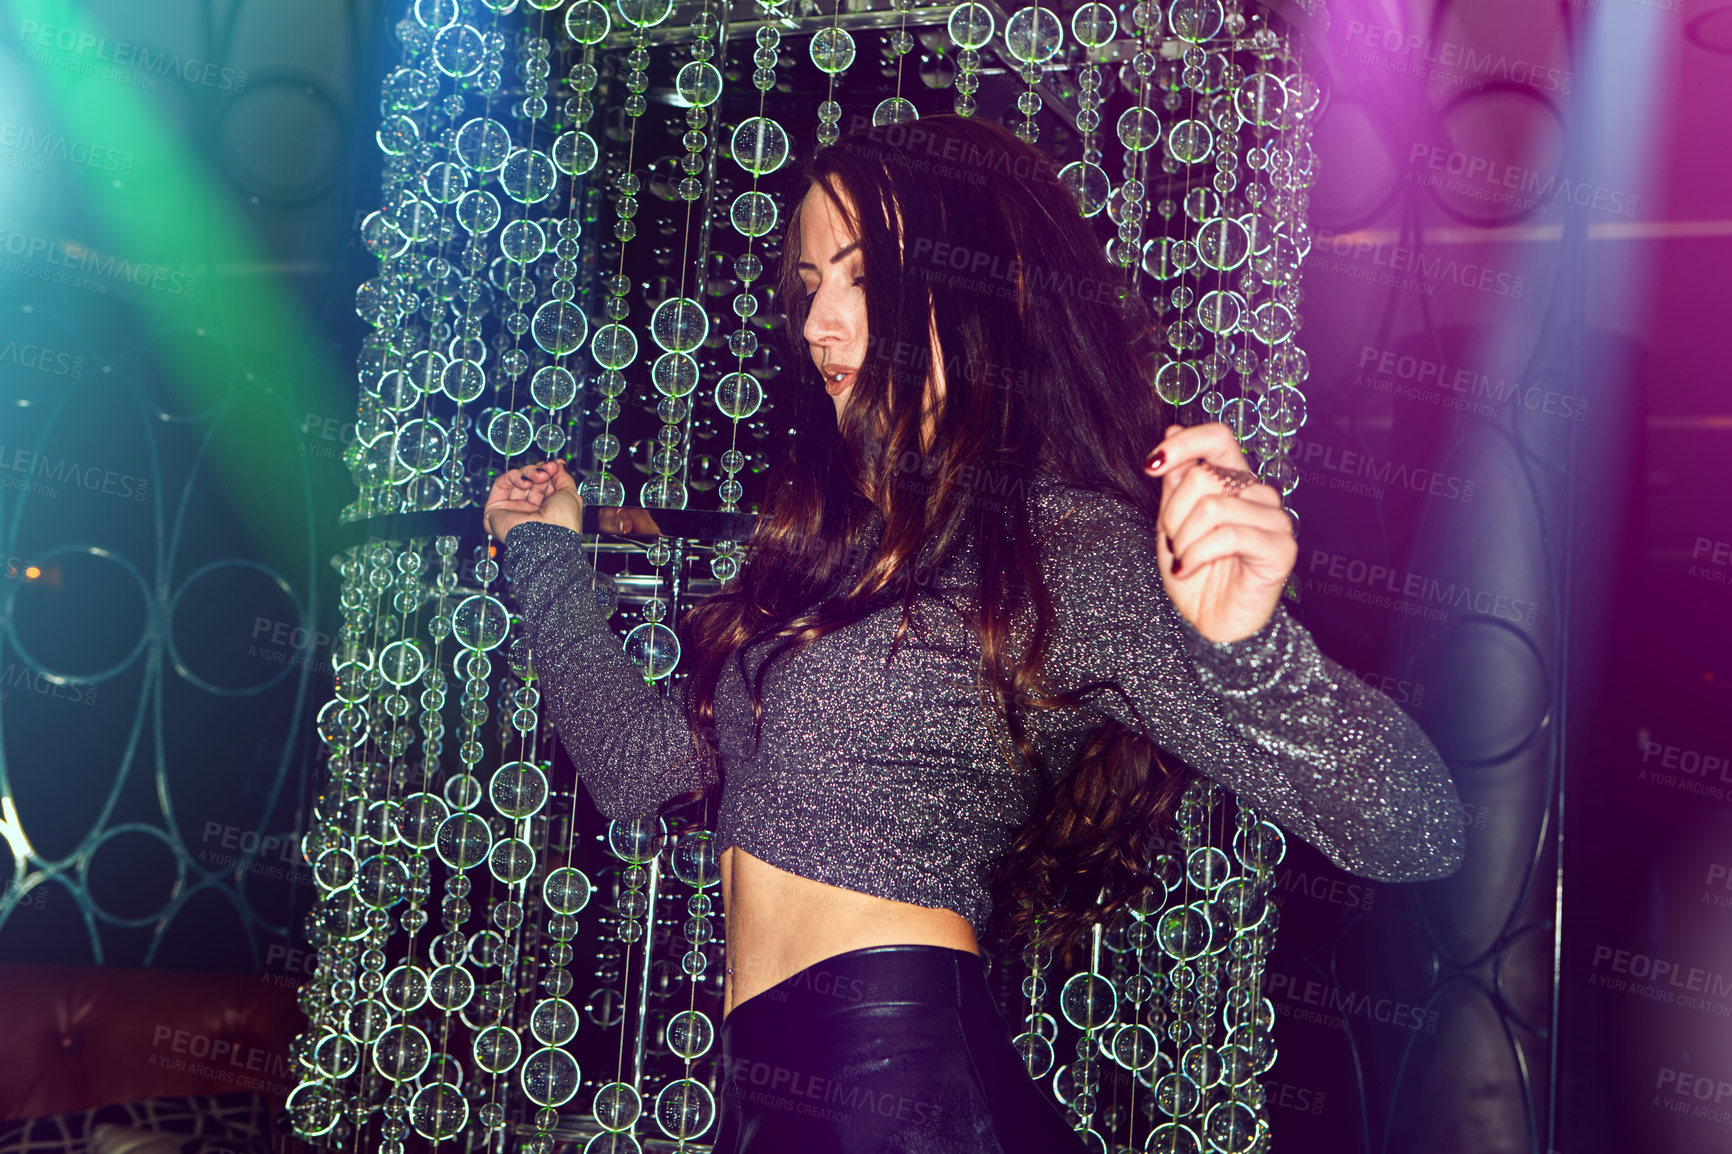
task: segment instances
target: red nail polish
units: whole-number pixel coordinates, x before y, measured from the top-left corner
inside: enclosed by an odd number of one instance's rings
[[[1181,567],[1181,562],[1179,558],[1174,557],[1172,563],[1171,569],[1173,574],[1177,575],[1180,571]]]
[[[1151,470],[1159,470],[1165,463],[1166,455],[1164,450],[1158,450],[1148,460],[1145,467]]]

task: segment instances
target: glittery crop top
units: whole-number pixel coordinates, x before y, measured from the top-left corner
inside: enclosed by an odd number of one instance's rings
[[[1135,727],[1138,712],[1160,747],[1227,788],[1350,873],[1395,883],[1453,873],[1463,854],[1459,801],[1447,769],[1421,730],[1394,702],[1319,653],[1309,633],[1280,607],[1259,633],[1235,643],[1212,644],[1184,621],[1162,588],[1150,518],[1121,498],[1089,493],[1039,473],[1031,488],[1042,566],[1058,617],[1044,669],[1046,686],[1060,691],[1111,680],[1125,691],[1092,690],[1084,707],[1029,714],[1030,732],[1050,774],[1063,773],[1092,729],[1108,715]],[[735,662],[727,663],[714,702],[722,781],[716,852],[735,846],[784,871],[870,895],[959,912],[980,935],[991,911],[990,870],[1029,816],[1028,764],[1003,752],[1004,724],[983,709],[976,688],[979,648],[956,612],[922,609],[887,665],[900,610],[896,605],[829,634],[775,664],[764,681],[762,738],[753,751],[749,698]],[[650,815],[674,795],[716,783],[695,768],[682,686],[649,685],[599,611],[579,534],[559,526],[527,521],[509,532],[503,567],[524,619],[550,719],[597,806],[610,819]],[[767,646],[753,646],[746,667],[754,674]]]

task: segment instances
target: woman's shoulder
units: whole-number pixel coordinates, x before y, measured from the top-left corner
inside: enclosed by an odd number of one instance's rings
[[[1114,606],[1109,615],[1136,618],[1160,594],[1157,537],[1154,518],[1125,493],[1110,485],[1092,486],[1059,476],[1046,475],[1033,489],[1031,507],[1039,563],[1051,591],[1060,603],[1093,619]]]
[[[1070,531],[1142,536],[1152,527],[1148,514],[1124,493],[1110,486],[1084,484],[1056,473],[1037,469],[1032,476],[1030,487],[1031,510],[1042,530],[1047,533]]]

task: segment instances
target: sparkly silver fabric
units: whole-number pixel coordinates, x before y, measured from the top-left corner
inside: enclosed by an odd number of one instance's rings
[[[1094,690],[1086,708],[1034,714],[1030,729],[1051,773],[1062,773],[1103,714],[1136,726],[1138,714],[1159,746],[1236,794],[1352,874],[1394,883],[1444,876],[1458,868],[1463,850],[1459,801],[1446,767],[1416,724],[1392,701],[1319,653],[1310,635],[1281,608],[1257,635],[1231,644],[1212,644],[1190,627],[1166,596],[1157,568],[1154,529],[1143,513],[1119,498],[1084,492],[1041,475],[1031,489],[1043,567],[1059,617],[1046,668],[1048,686],[1062,690],[1112,680],[1125,691]],[[908,636],[887,663],[900,610],[888,609],[818,640],[775,666],[765,680],[762,741],[754,752],[745,685],[731,662],[717,690],[716,711],[723,777],[717,831],[718,853],[732,845],[796,875],[881,897],[957,911],[980,933],[990,911],[989,870],[1029,815],[1030,769],[1008,755],[1003,726],[988,718],[975,687],[979,649],[955,612],[925,601]],[[684,690],[652,687],[625,654],[588,591],[595,575],[576,532],[532,521],[510,531],[503,566],[524,617],[550,718],[600,811],[615,819],[652,813],[674,795],[704,784],[694,769]],[[970,561],[942,570],[934,586],[968,591]],[[746,669],[756,671],[764,649],[750,650]]]

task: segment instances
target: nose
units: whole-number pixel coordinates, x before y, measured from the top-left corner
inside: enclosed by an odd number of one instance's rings
[[[820,286],[810,305],[802,334],[809,346],[835,351],[845,348],[853,336],[851,323],[838,298],[841,294],[827,286]]]

